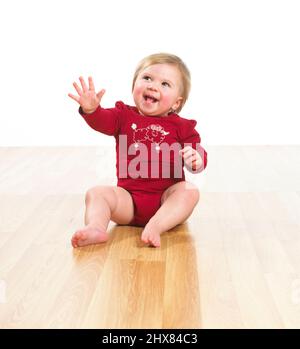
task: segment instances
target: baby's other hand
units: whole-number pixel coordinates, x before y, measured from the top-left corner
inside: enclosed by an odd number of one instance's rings
[[[74,100],[79,103],[84,113],[88,114],[94,112],[98,107],[105,92],[104,88],[96,94],[95,89],[92,77],[88,77],[88,82],[89,86],[87,86],[83,78],[84,77],[79,77],[79,78],[81,85],[81,89],[75,81],[73,85],[78,94],[78,96],[77,96],[70,93],[67,95]]]
[[[179,151],[179,154],[183,157],[184,163],[188,170],[197,171],[202,167],[203,161],[200,155],[195,149],[190,146],[187,146],[185,147]]]

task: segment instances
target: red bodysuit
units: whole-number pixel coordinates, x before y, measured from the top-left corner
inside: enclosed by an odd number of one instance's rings
[[[173,184],[185,180],[183,162],[177,154],[185,146],[190,145],[199,152],[203,160],[202,170],[207,166],[207,153],[200,145],[201,138],[195,128],[197,121],[183,118],[173,112],[165,117],[153,116],[145,116],[139,113],[136,107],[129,106],[120,101],[115,104],[115,108],[104,109],[99,106],[92,114],[84,114],[81,108],[78,110],[90,127],[104,134],[114,136],[116,140],[116,148],[117,186],[124,188],[131,194],[134,205],[134,218],[128,225],[145,226],[161,205],[161,197],[164,191]]]

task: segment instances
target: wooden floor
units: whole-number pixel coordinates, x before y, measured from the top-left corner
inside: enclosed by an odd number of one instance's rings
[[[115,184],[114,169],[114,146],[108,149],[93,147],[0,148],[0,328],[300,328],[300,146],[208,147],[209,163],[205,173],[187,177],[201,188],[201,199],[189,221],[162,236],[162,247],[158,249],[144,247],[140,242],[141,228],[109,225],[110,239],[106,244],[72,250],[70,238],[76,228],[83,226],[84,208],[84,194],[89,187],[99,184]]]

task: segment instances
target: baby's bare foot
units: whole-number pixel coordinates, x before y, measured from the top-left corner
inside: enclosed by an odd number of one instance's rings
[[[146,226],[142,233],[141,238],[141,240],[145,243],[150,244],[150,246],[156,247],[160,247],[160,234],[159,230],[152,227],[150,227]]]
[[[106,232],[99,230],[101,229],[91,227],[89,226],[85,226],[85,227],[79,230],[77,230],[73,236],[71,241],[74,248],[79,247],[80,247],[92,244],[96,244],[100,243],[105,242],[108,240],[108,235]]]

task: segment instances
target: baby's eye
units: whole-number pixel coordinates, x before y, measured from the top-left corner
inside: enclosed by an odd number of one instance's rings
[[[167,82],[163,82],[162,85],[165,86],[170,87],[170,84]]]
[[[142,78],[147,81],[151,80],[150,76],[147,76],[147,75]]]

